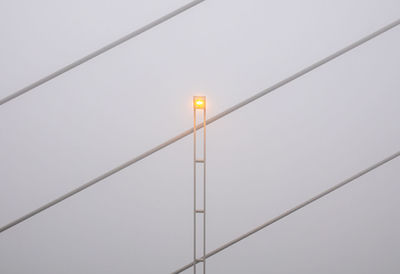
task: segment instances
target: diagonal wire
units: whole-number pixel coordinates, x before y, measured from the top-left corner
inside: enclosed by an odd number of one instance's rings
[[[400,150],[398,152],[363,170],[343,181],[335,185],[321,193],[298,205],[261,225],[237,238],[208,253],[207,253],[205,257],[208,258],[215,255],[220,252],[244,239],[261,230],[286,217],[292,214],[298,210],[318,200],[336,190],[350,183],[360,177],[370,172],[383,165],[400,156]],[[180,273],[185,270],[193,266],[194,262],[188,264],[171,273],[175,274]],[[196,265],[198,262],[196,260]]]
[[[289,83],[305,74],[334,59],[359,46],[393,28],[400,24],[400,18],[390,24],[368,35],[321,60],[305,68],[291,76],[258,93],[247,99],[210,118],[205,122],[208,124],[212,123],[250,103],[271,92]],[[68,198],[93,185],[116,173],[137,162],[166,147],[187,136],[193,132],[193,127],[187,130],[161,144],[149,150],[103,174],[97,177],[77,188],[42,206],[0,228],[0,233],[14,226],[55,205]],[[203,124],[199,124],[196,128],[199,129],[203,127]]]
[[[85,56],[62,68],[29,85],[5,97],[0,100],[0,106],[20,96],[45,83],[57,77],[82,64],[87,62],[92,59],[129,40],[165,22],[195,6],[206,0],[195,0],[161,17],[138,29],[126,35],[111,43],[106,45],[99,49]]]

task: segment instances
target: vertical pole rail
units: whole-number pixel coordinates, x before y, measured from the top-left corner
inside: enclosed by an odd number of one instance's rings
[[[194,185],[193,183],[194,191],[194,206],[193,213],[194,217],[193,222],[194,222],[193,235],[193,270],[195,274],[196,274],[196,263],[202,263],[203,270],[203,274],[207,273],[206,272],[206,101],[205,96],[193,96],[194,120],[194,132],[193,137],[194,143],[194,158],[193,156],[194,162],[193,166],[194,170]],[[200,159],[198,158],[197,151],[198,150],[197,145],[197,111],[203,111],[203,137],[202,154],[201,152],[202,158]],[[202,255],[199,259],[197,256],[197,249],[201,243],[198,243],[197,226],[197,218],[198,214],[203,214],[203,218],[202,249]],[[203,169],[203,186],[198,189],[203,191],[199,193],[197,191],[197,168],[199,163]],[[201,208],[197,203],[199,194],[203,197],[203,204]]]
[[[194,103],[194,125],[193,130],[194,128],[193,137],[194,150],[193,153],[194,156],[193,161],[193,176],[194,174],[193,180],[194,182],[193,187],[194,193],[193,200],[194,204],[193,209],[193,222],[194,220],[193,227],[193,268],[194,274],[196,274],[196,257],[197,259],[196,252],[196,247],[197,249],[196,242],[196,236],[197,238],[196,229],[196,220],[197,216],[196,211],[196,164],[196,153],[197,149],[196,137],[197,133],[196,126],[196,108]]]
[[[206,272],[206,109],[204,106],[203,113],[203,208],[203,238],[203,257],[202,255],[203,261],[203,274],[207,273]]]

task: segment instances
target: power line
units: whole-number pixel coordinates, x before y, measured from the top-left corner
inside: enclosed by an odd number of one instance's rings
[[[86,62],[96,57],[129,40],[147,31],[176,16],[206,0],[195,0],[161,17],[142,27],[99,49],[85,56],[62,68],[31,84],[15,92],[0,100],[0,106],[20,96],[45,83]]]
[[[206,254],[205,258],[208,258],[237,243],[242,240],[263,229],[284,218],[290,215],[300,209],[318,200],[332,192],[348,184],[358,178],[370,172],[384,164],[400,156],[400,150],[394,154],[371,166],[361,171],[347,179],[328,189],[321,193],[298,205],[276,217],[259,226],[252,230],[233,240],[210,252]],[[192,262],[173,272],[173,274],[181,273],[183,271],[193,266],[195,262]]]
[[[277,89],[311,71],[326,63],[363,44],[400,24],[400,18],[392,23],[357,41],[340,50],[317,62],[305,68],[291,76],[258,93],[247,99],[210,118],[205,122],[208,124],[212,123],[265,95]],[[44,210],[49,208],[68,198],[93,185],[116,173],[137,162],[166,147],[187,136],[193,132],[193,128],[192,128],[185,131],[161,144],[153,148],[101,175],[95,178],[81,186],[34,210],[19,218],[0,228],[0,233],[30,218]],[[203,128],[202,124],[195,127],[198,129]]]

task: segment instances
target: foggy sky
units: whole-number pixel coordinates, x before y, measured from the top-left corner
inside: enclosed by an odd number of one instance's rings
[[[193,95],[207,95],[208,118],[216,114],[399,18],[400,2],[396,0],[280,1],[244,1],[208,0],[196,7],[5,105],[0,107],[0,227],[9,222],[193,126],[191,100]],[[207,170],[208,174],[207,251],[212,250],[400,149],[400,76],[400,28],[397,27],[291,83],[210,125],[207,130]],[[191,135],[0,235],[0,273],[11,274],[97,273],[169,273],[192,261],[192,135]],[[207,260],[208,274],[277,273],[281,274],[398,273],[400,269],[400,228],[399,201],[400,158],[383,166],[349,185]],[[118,38],[185,4],[189,0],[44,1],[0,1],[1,71],[0,92],[1,98]]]

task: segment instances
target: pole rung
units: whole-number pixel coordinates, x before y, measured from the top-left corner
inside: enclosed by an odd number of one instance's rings
[[[196,163],[204,163],[204,160],[200,160],[202,159],[198,160],[195,160]]]
[[[200,258],[195,260],[198,262],[204,262],[205,261],[204,258]]]
[[[204,213],[204,210],[197,210],[194,212],[199,213]]]

